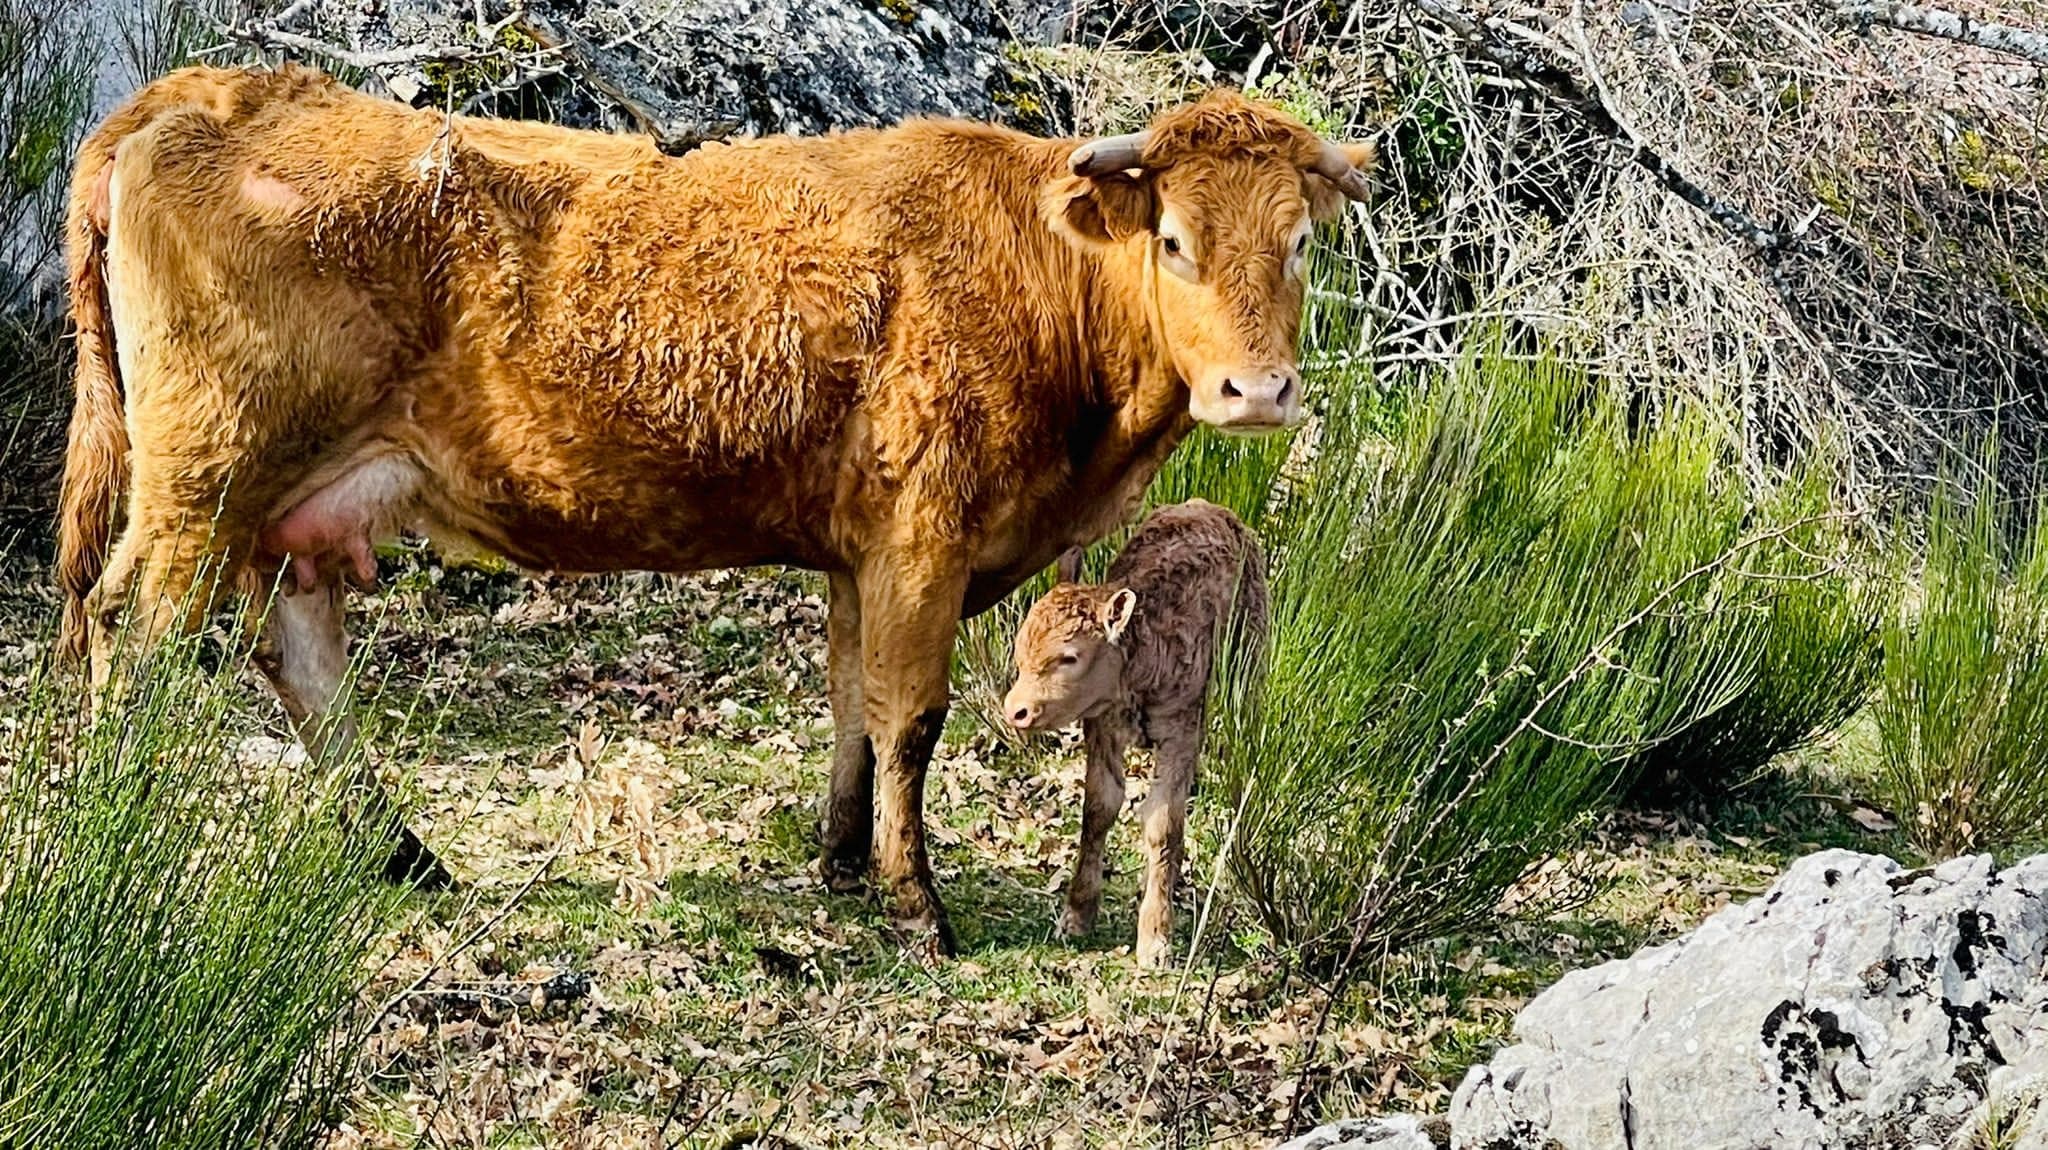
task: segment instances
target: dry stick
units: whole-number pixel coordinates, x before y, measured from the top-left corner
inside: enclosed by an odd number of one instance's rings
[[[325,58],[336,63],[369,71],[434,62],[459,62],[473,60],[493,54],[493,50],[466,45],[442,44],[424,44],[371,52],[357,51],[313,37],[264,25],[216,25],[216,32],[231,41],[261,50],[287,51]],[[210,49],[200,55],[220,50]]]
[[[1800,248],[1798,238],[1788,232],[1767,228],[1741,209],[1714,196],[1681,172],[1622,125],[1598,95],[1588,91],[1575,75],[1532,54],[1506,44],[1501,35],[1502,21],[1495,16],[1476,20],[1439,0],[1411,0],[1420,12],[1458,33],[1475,52],[1512,78],[1525,82],[1579,117],[1597,132],[1629,148],[1630,158],[1673,194],[1703,212],[1725,231],[1767,255]]]
[[[554,847],[540,862],[521,885],[493,914],[434,962],[404,989],[389,997],[376,1013],[375,1018],[381,1019],[387,1015],[402,1001],[418,992],[452,960],[465,952],[498,926],[551,870],[554,864],[564,852],[569,840],[569,833],[566,827]]]
[[[1837,15],[1865,29],[1874,24],[1882,24],[1900,30],[1947,39],[2022,58],[2048,67],[2048,34],[1994,22],[1974,20],[1966,15],[1941,9],[1922,7],[1893,0],[1867,0],[1838,6]]]

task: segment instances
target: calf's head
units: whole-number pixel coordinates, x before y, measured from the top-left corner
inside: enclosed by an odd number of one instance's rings
[[[1194,419],[1228,431],[1255,432],[1286,426],[1301,416],[1301,389],[1296,350],[1309,237],[1314,222],[1335,217],[1346,198],[1366,199],[1373,148],[1324,142],[1290,116],[1227,91],[1161,114],[1146,131],[1085,142],[1068,157],[1072,174],[1050,182],[1044,190],[1044,212],[1055,230],[1083,247],[1116,247],[1135,257],[1116,264],[1137,281],[1124,286],[1141,298],[1155,340],[1189,390],[1189,410]]]
[[[1121,691],[1126,658],[1122,644],[1136,607],[1136,593],[1120,587],[1060,583],[1034,604],[1020,628],[1012,651],[1016,678],[1003,703],[1006,720],[1018,730],[1052,730],[1096,714],[1116,701]]]

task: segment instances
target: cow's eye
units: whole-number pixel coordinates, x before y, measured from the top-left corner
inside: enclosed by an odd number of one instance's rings
[[[1295,254],[1298,256],[1304,256],[1308,248],[1309,236],[1305,233],[1299,237],[1295,245]]]
[[[1070,666],[1078,663],[1078,657],[1075,653],[1068,652],[1061,655],[1059,659],[1059,664],[1063,666]]]
[[[1199,271],[1187,247],[1176,235],[1162,233],[1159,243],[1159,264],[1177,277],[1191,282],[1198,281]]]

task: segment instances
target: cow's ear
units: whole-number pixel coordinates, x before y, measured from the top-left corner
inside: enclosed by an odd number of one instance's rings
[[[1084,246],[1114,243],[1152,229],[1155,214],[1150,182],[1120,172],[1094,177],[1068,176],[1049,182],[1041,200],[1046,222],[1056,231]]]
[[[1341,213],[1348,198],[1332,181],[1312,172],[1304,172],[1304,178],[1307,186],[1310,214],[1318,222],[1325,222],[1337,218]],[[1356,170],[1363,174],[1370,174],[1376,166],[1377,148],[1371,143],[1352,143],[1336,145],[1349,159]]]
[[[1137,601],[1135,592],[1126,587],[1116,591],[1104,606],[1102,620],[1108,642],[1113,646],[1119,644],[1134,614]]]

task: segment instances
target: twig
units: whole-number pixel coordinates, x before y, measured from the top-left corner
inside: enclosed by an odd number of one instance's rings
[[[264,24],[250,25],[216,25],[218,33],[233,43],[264,50],[287,50],[323,58],[336,63],[369,71],[429,63],[471,61],[493,53],[491,49],[468,45],[429,43],[369,52],[357,51],[313,37],[287,31]],[[225,45],[204,52],[217,52]]]
[[[1923,7],[1891,0],[1866,0],[1839,6],[1836,14],[1864,30],[1877,23],[1900,30],[1947,39],[2022,58],[2048,67],[2048,34],[1995,22],[1974,20],[1966,15],[1942,9]]]
[[[383,1019],[403,1001],[419,992],[448,962],[465,952],[497,927],[524,899],[550,871],[567,847],[569,837],[566,829],[549,854],[543,858],[520,887],[509,896],[492,915],[432,963],[405,988],[387,998],[374,1015],[374,1019]]]
[[[1719,199],[1688,177],[1622,125],[1603,100],[1564,69],[1503,42],[1498,18],[1475,19],[1439,0],[1411,0],[1419,11],[1456,32],[1476,53],[1516,79],[1523,81],[1582,119],[1597,132],[1629,148],[1629,158],[1650,173],[1667,190],[1704,213],[1727,232],[1767,255],[1800,248],[1799,240],[1787,232],[1768,228],[1739,208]]]

